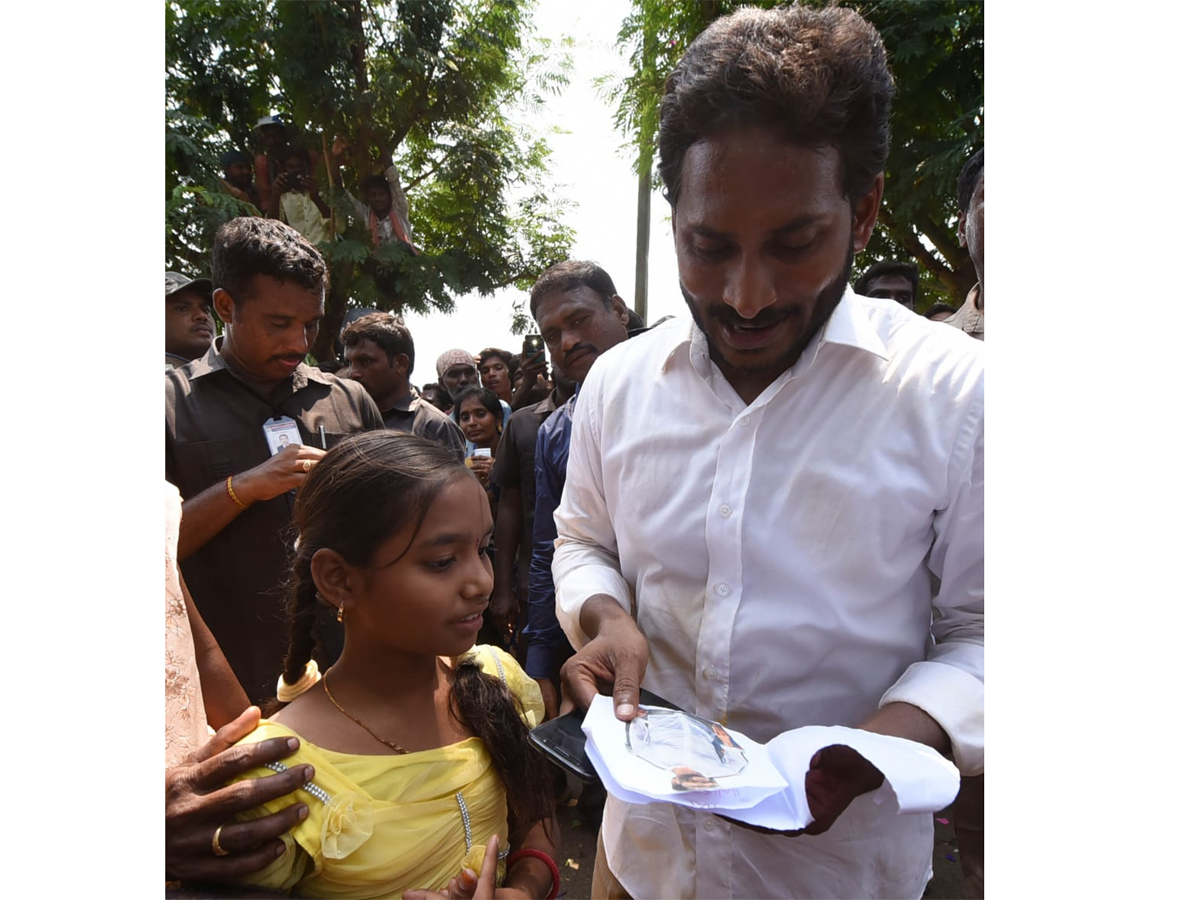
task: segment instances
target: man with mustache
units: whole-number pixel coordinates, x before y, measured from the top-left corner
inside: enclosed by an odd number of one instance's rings
[[[212,282],[206,278],[192,279],[179,273],[167,271],[165,276],[166,330],[166,365],[168,369],[182,366],[202,355],[207,351],[215,333],[215,327],[212,315]]]
[[[384,426],[379,411],[361,384],[334,377],[304,363],[321,320],[327,273],[322,256],[297,231],[274,219],[243,217],[222,225],[214,239],[212,272],[213,304],[226,332],[198,359],[166,375],[166,476],[184,498],[178,545],[180,565],[196,605],[250,699],[257,704],[273,698],[288,642],[278,589],[287,577],[287,535],[293,493],[324,453],[346,434]],[[317,623],[332,658],[341,652],[341,629],[331,616]],[[290,430],[290,442],[272,455]]]
[[[569,260],[553,265],[542,274],[531,290],[530,310],[549,351],[554,370],[576,385],[575,394],[548,417],[538,430],[534,455],[535,497],[532,532],[533,546],[529,570],[526,672],[539,683],[549,719],[558,714],[558,672],[571,650],[556,618],[550,564],[557,535],[553,517],[563,492],[576,398],[585,379],[599,355],[627,339],[628,311],[609,274],[593,262]]]
[[[848,726],[923,743],[953,758],[965,776],[983,771],[984,378],[981,344],[884,299],[863,298],[848,290],[852,259],[870,238],[882,199],[893,85],[882,41],[874,27],[848,8],[795,6],[767,11],[747,7],[714,23],[690,46],[666,83],[660,110],[660,172],[670,206],[680,282],[693,319],[667,322],[597,360],[578,399],[553,564],[559,621],[577,652],[562,669],[564,691],[581,706],[610,690],[618,719],[633,719],[641,685],[687,710],[764,742],[786,730],[810,724]],[[921,897],[932,872],[933,816],[902,815],[879,770],[849,747],[831,746],[796,764],[809,766],[805,787],[814,821],[800,834],[763,833],[699,810],[667,804],[632,806],[609,795],[597,848],[592,897]]]

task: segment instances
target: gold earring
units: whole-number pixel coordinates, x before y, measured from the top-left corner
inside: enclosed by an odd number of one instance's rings
[[[340,624],[344,619],[344,602],[340,603],[337,612],[337,620]]]

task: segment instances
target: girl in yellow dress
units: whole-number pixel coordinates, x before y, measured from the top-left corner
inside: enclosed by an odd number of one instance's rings
[[[486,614],[493,578],[486,550],[493,526],[488,500],[479,483],[450,450],[428,440],[393,431],[374,431],[344,439],[315,466],[298,492],[293,513],[297,535],[289,598],[290,646],[280,683],[280,701],[291,701],[244,740],[251,743],[275,736],[298,736],[301,749],[273,768],[309,764],[316,773],[303,790],[271,802],[247,818],[276,813],[300,800],[306,803],[307,817],[284,837],[284,851],[270,867],[246,877],[247,883],[313,897],[552,897],[557,893],[556,826],[548,772],[526,733],[544,715],[539,688],[506,652],[473,642]],[[319,604],[334,607],[345,630],[344,652],[323,678],[312,660]],[[221,850],[239,849],[236,823],[218,833]]]

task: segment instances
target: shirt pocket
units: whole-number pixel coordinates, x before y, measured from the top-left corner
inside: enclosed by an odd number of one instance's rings
[[[262,434],[222,440],[179,443],[173,448],[181,478],[188,484],[181,486],[186,497],[193,496],[213,484],[258,465],[269,457]]]

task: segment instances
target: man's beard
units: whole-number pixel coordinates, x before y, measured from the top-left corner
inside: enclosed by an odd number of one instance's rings
[[[718,366],[746,373],[755,373],[775,369],[781,372],[796,362],[813,337],[821,330],[842,298],[851,276],[855,250],[851,239],[843,268],[838,277],[819,293],[812,308],[811,318],[782,357],[769,358],[747,365],[735,365],[725,358],[699,315],[699,302],[680,284],[680,289],[697,326],[706,337],[710,356]],[[730,306],[721,301],[708,307],[709,318],[728,325],[743,324],[761,327],[772,325],[786,318],[801,315],[802,309],[795,305],[782,310],[772,305],[761,310],[753,320],[745,320]]]

